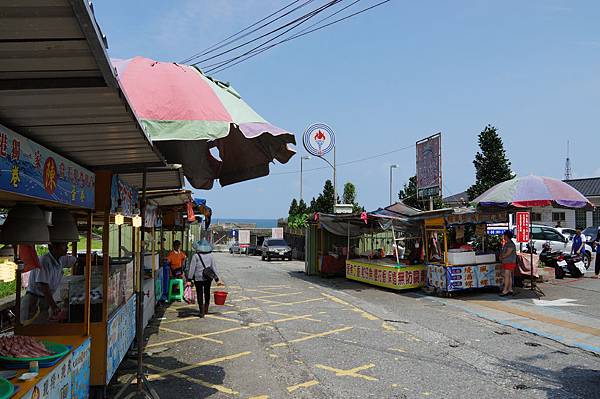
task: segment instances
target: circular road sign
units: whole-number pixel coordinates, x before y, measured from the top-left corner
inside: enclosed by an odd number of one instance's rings
[[[309,126],[305,131],[303,137],[303,143],[306,150],[312,155],[320,157],[331,151],[335,145],[335,137],[333,129],[328,125],[321,123],[316,123]]]

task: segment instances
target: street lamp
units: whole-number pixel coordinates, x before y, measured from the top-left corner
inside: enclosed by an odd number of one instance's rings
[[[390,164],[390,172],[389,191],[389,201],[390,205],[393,204],[392,199],[393,180],[393,169],[398,167],[400,166],[396,164],[392,164],[391,166]]]
[[[303,198],[303,161],[311,159],[311,157],[309,156],[302,156],[301,159],[300,178],[300,199],[302,202]]]

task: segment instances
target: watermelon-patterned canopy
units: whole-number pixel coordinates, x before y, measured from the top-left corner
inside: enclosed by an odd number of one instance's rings
[[[491,188],[472,201],[472,205],[479,206],[498,206],[502,207],[511,206],[526,208],[536,207],[553,206],[569,208],[583,208],[588,209],[593,208],[591,202],[578,191],[568,184],[560,180],[553,178],[530,175],[529,176],[519,177],[500,183]]]
[[[210,189],[217,178],[222,186],[269,175],[269,163],[275,159],[284,164],[296,153],[288,144],[296,144],[292,133],[272,125],[254,111],[229,84],[209,78],[192,66],[156,61],[141,57],[125,60],[113,59],[121,85],[144,129],[169,163],[181,164],[188,181],[196,188]],[[218,158],[212,155],[210,150],[213,146],[219,150]]]

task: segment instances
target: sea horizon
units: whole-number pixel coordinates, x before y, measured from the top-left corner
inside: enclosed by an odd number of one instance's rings
[[[251,224],[255,224],[257,228],[270,228],[277,227],[277,218],[223,218],[219,217],[217,218],[212,218],[211,224],[215,225],[216,224],[230,223]]]

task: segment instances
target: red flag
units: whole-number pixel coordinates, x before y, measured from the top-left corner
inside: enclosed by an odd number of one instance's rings
[[[196,219],[193,207],[192,202],[187,202],[187,218],[189,222],[194,222]]]
[[[365,224],[369,223],[367,221],[368,217],[367,219],[367,213],[365,212],[361,212],[361,217],[360,215],[361,221],[362,219],[365,223]]]
[[[27,272],[33,269],[41,267],[40,262],[35,249],[35,245],[18,245],[18,255],[20,259],[24,262],[24,268],[23,272]]]

